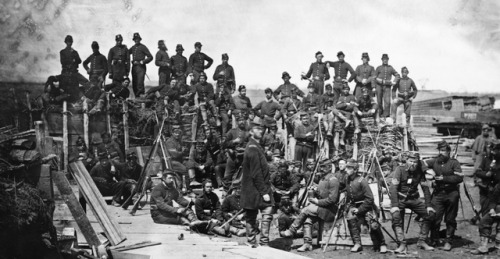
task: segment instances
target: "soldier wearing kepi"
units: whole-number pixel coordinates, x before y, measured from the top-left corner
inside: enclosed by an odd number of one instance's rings
[[[297,141],[295,148],[295,160],[301,161],[302,165],[305,165],[308,158],[312,158],[314,148],[315,128],[310,122],[309,114],[303,113],[300,117],[302,122],[295,126],[294,132],[294,136]]]
[[[184,50],[182,44],[177,44],[176,49],[176,55],[173,55],[170,60],[172,71],[172,75],[177,79],[184,84],[186,83],[187,72],[188,68],[188,63],[187,58],[182,55]]]
[[[164,42],[164,40],[159,40],[158,43],[158,51],[156,54],[155,61],[155,65],[159,67],[158,71],[159,75],[159,84],[160,86],[164,85],[168,85],[170,83],[171,73],[171,62],[168,54],[167,51],[168,50]]]
[[[382,253],[386,253],[387,249],[381,227],[374,212],[375,207],[373,194],[366,180],[358,172],[358,163],[352,159],[347,160],[346,170],[348,175],[347,180],[347,190],[346,197],[348,206],[347,207],[347,222],[354,245],[350,252],[358,252],[362,251],[361,237],[360,234],[362,224],[369,224],[370,234],[373,244],[374,250],[378,250]]]
[[[201,51],[202,45],[200,42],[196,42],[194,46],[195,48],[195,52],[189,57],[189,61],[188,72],[192,74],[194,78],[193,77],[194,83],[195,83],[199,82],[199,78],[200,76],[204,71],[206,69],[210,68],[213,62],[213,59]],[[205,65],[205,61],[207,62]]]
[[[489,253],[488,243],[492,233],[492,226],[497,223],[495,239],[495,248],[497,249],[497,253],[500,254],[500,141],[496,140],[492,140],[489,146],[489,155],[485,157],[475,174],[480,180],[477,184],[480,190],[481,219],[479,225],[479,234],[481,243],[479,247],[471,252],[473,254],[480,255]]]
[[[462,170],[459,162],[450,156],[451,148],[446,141],[443,141],[438,144],[439,155],[435,158],[424,161],[429,169],[433,169],[435,175],[434,177],[436,186],[432,195],[431,206],[436,211],[433,217],[433,221],[431,224],[431,245],[436,246],[439,238],[439,230],[443,216],[444,216],[446,225],[446,235],[445,244],[442,250],[449,251],[452,249],[451,242],[457,226],[456,218],[459,207],[459,197],[460,199],[459,185],[463,180]]]
[[[322,220],[326,222],[330,222],[334,221],[337,208],[336,204],[339,202],[339,181],[333,174],[331,171],[331,160],[327,159],[321,162],[320,179],[317,187],[313,188],[314,197],[308,197],[311,204],[302,209],[299,215],[289,229],[279,234],[284,237],[292,237],[296,234],[298,229],[303,225],[304,231],[304,245],[297,249],[298,252],[303,252],[312,250],[312,225],[319,220]]]
[[[324,91],[324,82],[330,78],[330,75],[328,71],[327,64],[322,61],[323,56],[322,52],[318,51],[315,55],[316,59],[316,62],[312,63],[307,73],[302,75],[302,79],[307,79],[311,81],[315,90],[316,94],[322,95]]]
[[[102,85],[106,76],[108,72],[108,68],[107,61],[106,57],[99,52],[99,44],[94,40],[91,45],[93,52],[93,54],[88,57],[83,63],[83,65],[89,75],[89,79],[91,83],[98,85]],[[88,66],[90,62],[90,67]]]
[[[391,113],[392,118],[395,123],[396,121],[397,109],[399,105],[404,104],[404,112],[406,115],[406,124],[409,125],[410,121],[412,101],[416,98],[418,91],[414,82],[411,78],[408,77],[409,70],[405,67],[401,68],[402,78],[393,86],[392,93],[393,101]]]
[[[321,97],[320,113],[321,112],[322,112],[324,116],[324,123],[326,132],[328,136],[332,136],[333,134],[332,132],[334,124],[334,117],[332,111],[334,109],[339,97],[340,96],[334,93],[333,94],[333,89],[331,85],[327,84],[325,87],[326,92]]]
[[[207,82],[207,77],[204,72],[200,72],[198,76],[199,81],[200,82],[193,86],[191,93],[193,97],[197,92],[198,96],[198,101],[200,105],[201,114],[205,124],[208,125],[208,120],[207,107],[208,105],[212,109],[212,113],[215,117],[217,115],[217,111],[215,105],[215,97],[213,85]]]
[[[270,225],[273,218],[273,211],[274,201],[272,198],[272,193],[269,170],[266,157],[264,151],[259,142],[262,137],[263,131],[262,126],[254,121],[249,132],[250,138],[245,150],[242,166],[241,195],[241,199],[240,203],[246,214],[246,231],[248,243],[254,247],[257,245],[256,236],[259,232],[257,221],[257,216],[260,210],[262,217],[259,243],[264,246],[268,246],[269,240]]]
[[[260,115],[261,120],[263,125],[264,132],[271,127],[276,126],[276,121],[281,117],[280,112],[281,108],[278,103],[273,101],[272,96],[273,91],[269,88],[266,88],[265,91],[266,99],[258,104],[254,108],[255,112]]]
[[[233,108],[234,110],[234,103],[231,94],[223,89],[219,89],[218,91],[220,91],[216,94],[215,101],[215,105],[218,109],[218,114],[215,115],[220,117],[220,118],[222,130],[222,135],[225,136],[229,128],[229,124],[230,118],[232,111]]]
[[[227,93],[228,94],[232,94],[235,90],[235,77],[234,70],[232,66],[228,64],[228,58],[229,60],[228,54],[224,53],[223,55],[222,53],[222,64],[217,66],[213,76],[213,80],[216,81],[221,79]]]
[[[126,45],[122,44],[123,40],[123,36],[119,34],[115,36],[116,45],[109,50],[108,57],[108,64],[109,78],[113,80],[113,83],[121,83],[125,77],[129,78],[128,77],[130,70],[130,56],[128,53],[128,49]]]
[[[291,98],[290,98],[283,104],[281,114],[282,112],[285,123],[288,135],[292,135],[293,134],[295,121],[296,121],[300,118],[297,118],[299,112],[303,109],[302,102],[302,101],[297,98],[297,91],[295,90],[291,90]]]
[[[282,78],[284,82],[284,83],[277,88],[274,92],[273,95],[276,100],[280,102],[282,106],[286,101],[290,99],[293,91],[299,96],[302,97],[304,96],[304,92],[301,91],[296,85],[291,83],[290,81],[291,77],[288,72],[286,72],[286,71],[282,73]]]
[[[362,58],[363,64],[358,66],[357,67],[355,71],[356,71],[356,86],[353,93],[357,99],[358,98],[361,97],[362,93],[361,90],[366,87],[369,91],[369,96],[373,96],[372,91],[373,93],[373,81],[375,77],[375,68],[368,63],[370,60],[368,53],[364,52],[366,53],[362,53]]]
[[[383,54],[381,60],[382,58],[382,65],[378,66],[375,71],[376,92],[377,98],[377,102],[379,105],[379,111],[381,118],[385,119],[385,118],[389,117],[390,113],[391,99],[391,88],[394,84],[392,81],[392,76],[396,76],[395,77],[397,81],[399,79],[399,75],[395,69],[390,65],[388,64],[389,58],[387,54]]]
[[[132,61],[131,59],[132,67],[132,85],[135,96],[137,97],[145,93],[144,83],[146,74],[146,65],[153,60],[153,58],[149,50],[145,45],[141,44],[142,39],[137,31],[133,36],[133,40],[136,44],[129,49],[129,55],[132,55]]]
[[[361,93],[362,91],[362,95],[357,100],[358,106],[354,106],[354,120],[355,128],[359,130],[362,117],[363,118],[372,117],[374,120],[374,126],[377,127],[379,126],[379,119],[380,121],[378,110],[378,105],[369,94],[369,90],[366,88],[362,88]]]
[[[419,238],[417,246],[428,251],[435,250],[425,242],[430,230],[430,213],[435,211],[431,206],[431,197],[428,185],[423,171],[421,162],[419,160],[419,154],[415,152],[410,152],[408,159],[406,164],[398,167],[395,171],[392,183],[389,188],[391,204],[392,225],[398,241],[399,245],[394,253],[405,253],[407,248],[404,232],[404,217],[406,208],[410,209],[416,213],[418,217],[423,219],[421,226]],[[420,184],[424,194],[424,201],[420,200],[418,188]]]
[[[334,81],[333,90],[339,95],[342,90],[342,86],[345,84],[352,82],[356,77],[356,73],[349,63],[345,62],[344,57],[345,59],[345,54],[341,51],[337,52],[338,61],[333,62],[331,61],[326,61],[327,67],[328,68],[332,67],[334,70]],[[351,77],[347,78],[347,76],[349,73]]]
[[[60,61],[62,66],[62,70],[61,74],[70,74],[76,77],[79,84],[84,85],[89,81],[82,75],[78,72],[78,66],[82,61],[77,51],[72,48],[73,40],[72,35],[67,35],[65,38],[66,48],[60,51]]]

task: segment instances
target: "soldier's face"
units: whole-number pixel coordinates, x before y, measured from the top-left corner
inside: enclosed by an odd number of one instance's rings
[[[306,166],[307,169],[309,170],[313,170],[314,168],[314,162],[309,162]]]
[[[245,124],[245,120],[243,119],[239,119],[238,121],[238,125],[240,128],[244,128]]]
[[[341,170],[345,170],[346,168],[346,162],[344,160],[340,160],[342,161],[339,161],[339,169]]]
[[[304,125],[308,125],[309,123],[309,118],[306,116],[304,116],[301,120]]]
[[[322,61],[323,56],[324,55],[320,54],[316,56],[317,61],[320,62]]]
[[[94,54],[99,52],[99,48],[92,48],[92,50]]]
[[[262,137],[263,130],[262,127],[254,127],[249,131],[251,132],[249,132],[251,136],[255,139],[261,139]]]
[[[70,48],[72,46],[73,42],[71,41],[67,41],[65,42],[68,48]]]
[[[180,132],[178,131],[180,130],[176,130],[172,133],[172,137],[174,137],[174,139],[179,139],[181,136]]]
[[[128,158],[127,163],[129,167],[134,167],[137,163],[137,159],[133,158],[134,159],[129,159]]]
[[[174,180],[174,176],[169,174],[164,177],[164,182],[167,184],[172,184]]]
[[[202,51],[201,50],[201,46],[197,46],[196,48],[195,46],[195,51],[198,52]]]
[[[354,174],[354,172],[355,172],[353,167],[346,167],[346,171],[349,176]]]
[[[266,92],[265,94],[267,99],[271,99],[272,97],[272,93],[270,92]]]
[[[410,171],[415,171],[417,167],[417,159],[413,158],[408,158],[407,161],[408,167]]]
[[[310,94],[313,94],[314,92],[314,88],[313,87],[309,87],[308,90]]]
[[[240,96],[244,97],[245,95],[246,97],[246,89],[241,89],[240,94]]]
[[[134,41],[136,45],[140,44],[141,40],[137,38],[137,39],[134,40]]]
[[[206,82],[206,78],[204,76],[200,76],[199,79],[199,80],[201,83],[205,83]]]
[[[382,59],[382,63],[385,65],[387,65],[389,60],[387,59]]]
[[[326,92],[327,94],[331,94],[332,93],[332,89],[328,88],[327,87]]]
[[[204,189],[206,193],[212,193],[213,187],[212,183],[211,182],[207,182],[205,185]]]
[[[164,43],[160,43],[158,47],[160,48],[158,49],[165,50],[166,49],[166,45]]]
[[[110,163],[109,159],[102,159],[101,158],[100,163],[103,167],[107,167],[111,164]]]
[[[450,150],[448,148],[444,147],[442,148],[440,148],[439,151],[439,155],[443,156],[444,157],[450,157]]]
[[[406,69],[405,68],[402,72],[402,76],[405,77],[407,77],[409,73],[410,72]]]
[[[366,64],[367,62],[368,64],[368,59],[366,58],[362,58],[362,62]]]
[[[349,89],[345,88],[347,89],[344,89],[342,90],[343,94],[347,96],[348,94],[349,96]]]
[[[278,172],[282,175],[283,175],[288,171],[286,169],[288,168],[280,166],[278,169]]]
[[[171,79],[170,86],[173,88],[176,86],[177,82],[174,78],[172,81]]]
[[[117,46],[121,46],[123,41],[122,39],[118,39],[117,41],[116,39],[116,44]]]
[[[338,60],[342,62],[343,60],[344,62],[344,57],[345,59],[344,55],[339,55],[338,58]]]
[[[226,65],[228,63],[228,59],[222,59],[222,64]]]
[[[286,76],[283,78],[284,82],[288,83],[290,79],[290,77]]]

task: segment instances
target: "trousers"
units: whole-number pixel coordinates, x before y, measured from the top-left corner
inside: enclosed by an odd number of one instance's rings
[[[459,206],[459,200],[460,194],[458,190],[450,191],[451,192],[441,191],[438,193],[434,193],[431,202],[432,207],[437,211],[434,215],[431,215],[432,219],[431,226],[431,239],[435,240],[439,240],[439,231],[441,223],[443,216],[446,224],[446,242],[451,242],[451,238],[454,234],[457,226],[456,217],[458,212]]]
[[[256,244],[256,236],[260,233],[260,238],[259,243],[262,245],[268,245],[269,241],[269,234],[271,222],[273,218],[273,207],[265,207],[258,210],[249,209],[245,209],[246,229],[247,241],[251,244]],[[257,223],[257,216],[260,210],[262,217],[261,223],[261,227],[260,232]]]
[[[145,79],[146,71],[146,66],[144,65],[134,65],[132,68],[132,86],[135,96],[140,96],[140,95],[145,93],[144,83]]]
[[[376,88],[377,102],[379,106],[379,111],[380,115],[382,118],[386,118],[390,116],[391,98],[391,86],[387,86],[376,83]]]

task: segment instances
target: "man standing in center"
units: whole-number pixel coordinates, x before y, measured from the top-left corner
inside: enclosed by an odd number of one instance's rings
[[[323,55],[322,52],[318,51],[315,55],[317,61],[311,64],[307,74],[302,74],[302,79],[306,79],[310,80],[314,87],[316,93],[320,95],[322,95],[324,91],[324,82],[330,78],[330,76],[326,63],[322,62]]]
[[[383,54],[381,60],[382,58],[382,65],[378,66],[375,71],[376,92],[377,98],[377,103],[379,106],[379,111],[381,119],[384,119],[390,116],[391,98],[391,87],[394,85],[392,81],[392,76],[396,76],[395,77],[398,81],[399,75],[397,72],[392,66],[388,64],[389,58],[387,54]]]
[[[251,127],[249,132],[250,136],[244,155],[242,166],[241,199],[240,203],[246,214],[246,230],[248,243],[253,247],[257,246],[256,236],[260,231],[260,238],[259,243],[263,246],[268,246],[269,240],[270,225],[273,218],[273,213],[274,199],[271,199],[272,193],[270,178],[270,174],[264,150],[259,143],[263,133],[262,125],[254,122]],[[262,215],[261,228],[259,232],[257,222],[257,217],[259,209]]]
[[[337,52],[338,61],[333,62],[331,61],[326,61],[327,68],[334,67],[333,89],[339,96],[343,85],[353,81],[356,77],[356,73],[349,63],[345,62],[344,57],[345,59],[345,54],[341,51]],[[348,72],[350,75],[349,79],[347,79]]]
[[[235,89],[235,77],[234,70],[232,66],[228,64],[228,58],[229,60],[228,54],[224,53],[223,55],[222,53],[222,64],[217,66],[213,76],[213,80],[216,81],[220,78],[221,78],[225,88],[224,90],[229,94],[230,94],[234,93]]]
[[[195,46],[195,51],[189,58],[189,67],[188,69],[189,73],[193,74],[194,78],[194,83],[198,83],[200,75],[205,71],[203,70],[210,68],[214,60],[204,53],[201,52],[202,45],[200,42],[196,42],[194,46]],[[207,63],[205,66],[205,61],[207,61]]]
[[[136,44],[129,49],[129,55],[132,55],[132,61],[131,59],[132,67],[132,85],[135,96],[137,97],[145,93],[144,83],[146,72],[146,65],[153,60],[153,58],[149,50],[145,45],[141,44],[142,39],[137,31],[133,36],[133,40]]]

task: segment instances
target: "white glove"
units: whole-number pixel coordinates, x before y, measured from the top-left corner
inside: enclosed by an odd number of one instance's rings
[[[390,213],[392,214],[396,212],[399,212],[401,210],[397,207],[393,207],[390,209]]]

